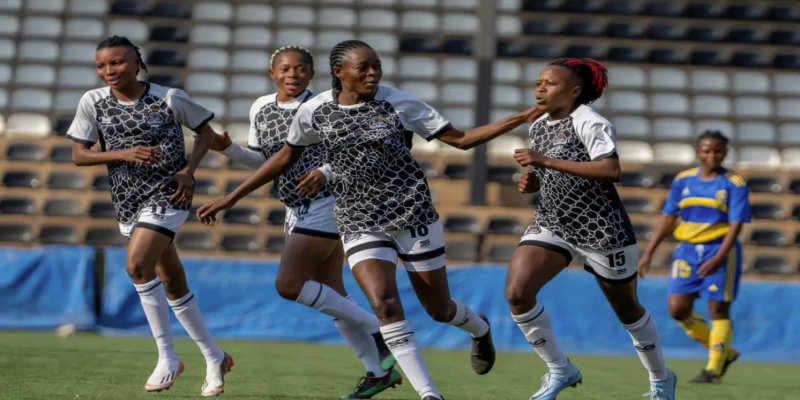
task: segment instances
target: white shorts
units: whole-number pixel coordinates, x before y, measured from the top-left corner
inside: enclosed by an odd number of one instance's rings
[[[539,233],[525,234],[518,245],[529,245],[541,247],[562,254],[567,258],[568,264],[577,256],[582,256],[584,260],[584,269],[596,276],[601,280],[616,283],[624,283],[632,280],[636,277],[639,257],[638,245],[632,245],[622,248],[606,250],[597,250],[578,247],[568,243],[555,235],[549,230],[542,228]]]
[[[338,240],[339,239],[338,226],[337,221],[334,215],[334,196],[330,196],[314,201],[307,206],[291,207],[286,207],[285,227],[284,231],[287,238],[290,234],[295,233]]]
[[[161,207],[145,207],[139,213],[135,222],[128,224],[119,224],[122,235],[130,238],[135,228],[146,228],[166,235],[174,239],[177,231],[187,219],[189,215],[189,211],[183,210],[178,210]]]
[[[431,225],[390,232],[368,232],[350,235],[344,238],[344,248],[350,268],[362,261],[372,259],[377,259],[396,263],[398,258],[402,260],[407,271],[412,272],[422,272],[435,270],[444,267],[446,263],[443,232],[441,222],[437,221]]]

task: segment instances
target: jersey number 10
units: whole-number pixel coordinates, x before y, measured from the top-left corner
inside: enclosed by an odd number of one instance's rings
[[[427,226],[421,226],[417,227],[413,227],[409,228],[409,233],[410,231],[411,238],[418,238],[416,237],[421,236],[423,237],[428,235],[429,234],[429,230]]]

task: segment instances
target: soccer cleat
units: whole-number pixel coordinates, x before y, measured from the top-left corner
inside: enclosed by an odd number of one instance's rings
[[[443,397],[440,399],[433,396],[427,396],[422,400],[446,400]]]
[[[367,372],[366,376],[361,378],[353,392],[341,397],[343,399],[369,399],[378,394],[390,388],[394,388],[398,385],[402,385],[402,376],[399,371],[392,369],[383,377],[375,377],[373,373]]]
[[[378,350],[381,370],[385,372],[392,370],[396,362],[395,358],[386,344],[382,335],[380,332],[372,334],[372,336]]]
[[[533,394],[530,400],[555,400],[559,393],[568,387],[576,388],[578,384],[582,384],[582,375],[579,369],[569,361],[567,367],[556,369],[552,369],[541,378],[542,382],[542,386],[537,392]]]
[[[491,327],[489,327],[489,331],[484,335],[477,338],[472,337],[471,365],[473,369],[477,374],[482,375],[486,374],[491,371],[496,360],[496,354],[491,333]],[[482,314],[477,315],[489,325],[489,322],[486,316]]]
[[[234,361],[230,355],[225,352],[223,360],[219,365],[219,368],[215,368],[207,372],[206,378],[201,389],[202,396],[209,397],[217,396],[224,393],[224,385],[225,387],[224,376],[230,371],[234,365]]]
[[[721,377],[725,375],[730,365],[737,361],[740,355],[741,354],[737,352],[739,351],[731,350],[722,368],[720,376]]]
[[[181,375],[184,369],[184,364],[180,361],[176,361],[165,360],[163,361],[159,361],[154,371],[148,379],[145,385],[145,390],[148,392],[160,392],[163,390],[169,390],[174,383],[175,379]]]
[[[716,376],[714,372],[703,369],[700,373],[693,378],[687,382],[694,383],[721,383],[720,377]]]
[[[668,376],[666,380],[660,381],[650,381],[651,390],[643,395],[643,397],[649,396],[649,400],[675,400],[675,396],[677,381],[677,376],[672,370],[668,369]]]

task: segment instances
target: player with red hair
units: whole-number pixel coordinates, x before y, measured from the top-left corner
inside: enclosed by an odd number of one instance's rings
[[[506,285],[506,297],[511,309],[513,318],[535,350],[549,367],[549,373],[544,376],[542,388],[532,396],[531,400],[554,400],[561,391],[582,382],[581,372],[568,359],[557,344],[548,315],[536,298],[540,289],[571,263],[577,255],[585,259],[584,268],[595,276],[600,287],[618,318],[630,335],[640,358],[650,376],[650,390],[647,394],[651,400],[674,400],[677,379],[674,373],[666,367],[655,322],[637,299],[637,280],[638,247],[631,223],[623,207],[614,185],[619,180],[621,172],[615,141],[615,131],[613,125],[588,105],[600,98],[608,85],[607,68],[594,59],[565,58],[554,61],[542,70],[536,84],[536,103],[545,114],[535,121],[529,130],[532,148],[515,150],[514,158],[520,165],[533,168],[520,179],[519,188],[521,192],[541,191],[541,201],[533,221],[524,234],[510,264]]]

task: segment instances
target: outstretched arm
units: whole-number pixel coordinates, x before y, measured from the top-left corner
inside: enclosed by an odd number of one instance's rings
[[[227,210],[234,206],[239,200],[260,187],[274,180],[300,159],[305,149],[304,147],[294,147],[286,145],[268,160],[249,178],[237,187],[233,192],[226,196],[205,204],[198,209],[197,214],[198,220],[207,225],[212,225],[217,222],[216,215],[219,211]]]
[[[513,115],[496,122],[464,131],[460,131],[451,125],[446,127],[438,137],[440,141],[453,147],[463,150],[467,150],[490,141],[516,128],[525,123],[529,123],[533,122],[544,114],[537,106]]]

